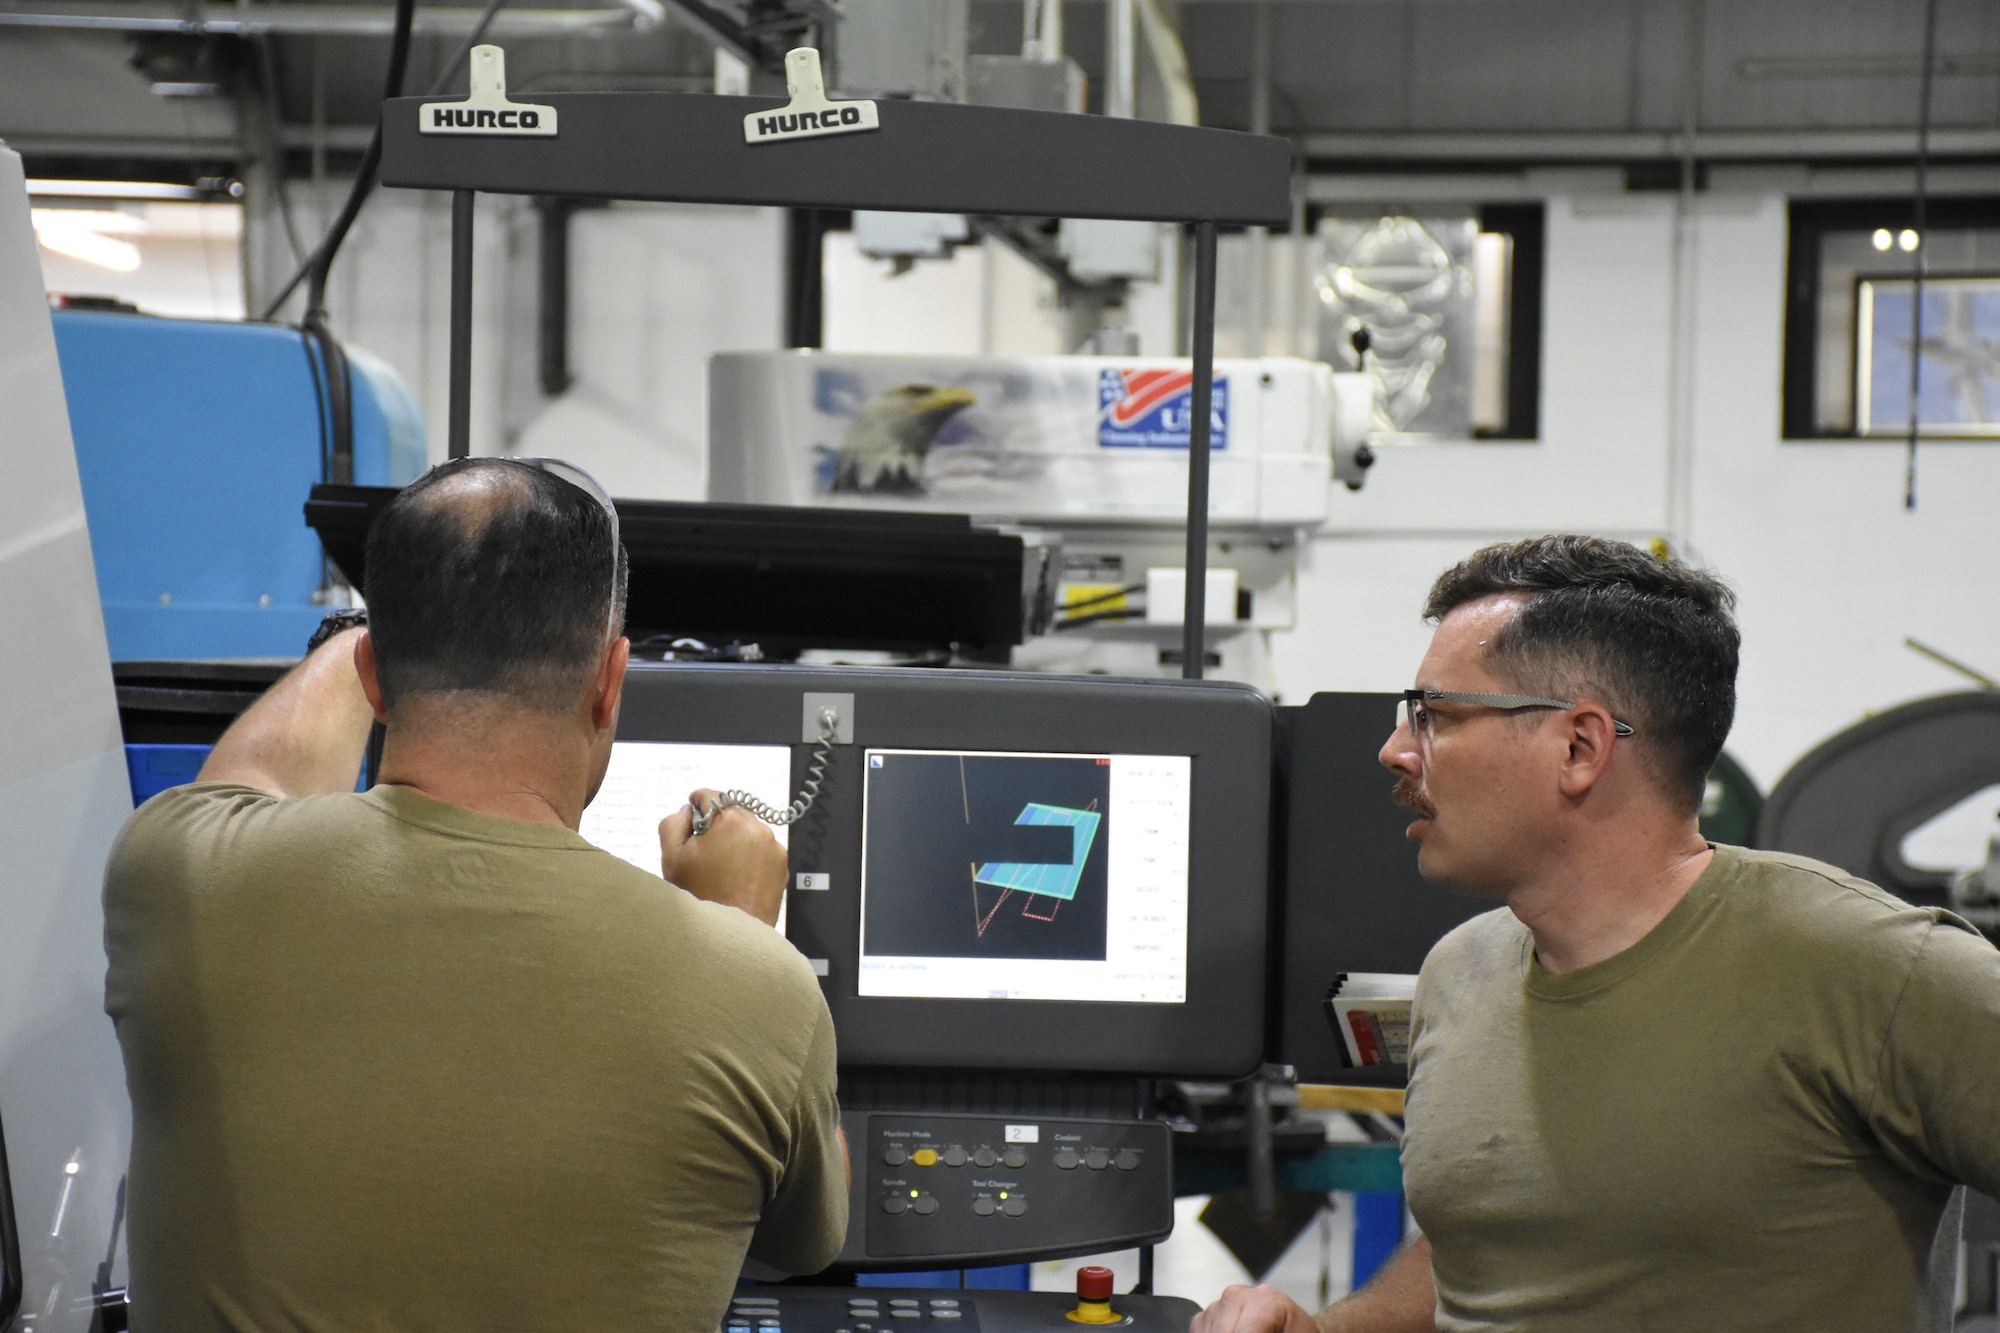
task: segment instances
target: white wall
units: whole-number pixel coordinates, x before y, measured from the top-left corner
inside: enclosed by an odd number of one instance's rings
[[[1738,720],[1729,747],[1766,789],[1807,749],[1871,711],[1965,683],[1902,645],[1913,634],[1991,672],[2000,668],[2000,534],[1991,517],[2000,489],[2000,447],[1968,443],[1924,446],[1918,509],[1903,510],[1901,446],[1780,440],[1780,369],[1788,192],[1811,184],[1801,173],[1720,172],[1691,219],[1692,459],[1685,533],[1673,533],[1667,480],[1673,381],[1674,197],[1625,194],[1615,180],[1580,174],[1550,179],[1541,443],[1437,445],[1386,452],[1361,494],[1336,493],[1334,521],[1310,542],[1299,582],[1299,627],[1273,645],[1281,693],[1294,702],[1319,689],[1404,689],[1429,635],[1415,617],[1429,580],[1483,542],[1565,528],[1643,539],[1663,534],[1737,587],[1744,641]]]
[[[571,228],[570,367],[577,382],[559,399],[545,398],[536,381],[537,216],[524,200],[481,195],[475,217],[472,451],[554,455],[583,465],[621,498],[701,499],[705,491],[706,365],[713,351],[777,348],[782,337],[783,219],[779,210],[627,204],[575,213]],[[424,411],[433,461],[444,458],[447,441],[450,199],[444,192],[381,190],[363,211],[336,265],[329,293],[330,315],[340,336],[383,356],[408,380]]]

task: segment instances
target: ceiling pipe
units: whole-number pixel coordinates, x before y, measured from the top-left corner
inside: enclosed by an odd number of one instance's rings
[[[1310,159],[1398,164],[1414,162],[1540,164],[1680,160],[1690,143],[1683,131],[1537,132],[1364,130],[1308,132],[1300,136],[1301,151]],[[1909,160],[1916,137],[1914,130],[1828,130],[1702,130],[1692,136],[1692,156],[1700,162],[1769,162],[1880,158]],[[1931,132],[1932,157],[1980,157],[2000,155],[2000,129],[1950,129]]]
[[[0,9],[0,27],[245,36],[261,35],[390,36],[393,26],[391,9],[375,6],[250,4],[191,11],[153,4],[121,3],[116,0],[79,4],[42,0],[26,9]],[[653,0],[621,0],[620,7],[588,10],[502,9],[487,30],[494,37],[572,34],[650,26],[665,14]],[[461,36],[471,32],[481,13],[475,8],[428,7],[417,9],[412,31]]]

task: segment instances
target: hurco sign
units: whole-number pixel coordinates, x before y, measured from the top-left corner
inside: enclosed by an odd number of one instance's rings
[[[428,117],[423,126],[426,132],[448,132],[452,130],[492,130],[534,132],[540,128],[540,111],[532,107],[513,109],[472,108],[462,105],[428,104],[423,108]]]
[[[551,137],[557,135],[557,113],[554,107],[511,102],[506,95],[503,49],[492,45],[481,45],[472,49],[469,96],[462,102],[421,104],[419,111],[419,128],[423,134],[494,135]]]
[[[754,140],[878,128],[873,113],[875,108],[869,103],[848,103],[830,106],[820,111],[806,110],[774,112],[749,118],[754,121]],[[864,107],[869,114],[864,117]]]
[[[817,50],[803,46],[786,53],[786,75],[790,100],[787,105],[765,112],[757,112],[744,116],[744,137],[749,144],[878,130],[880,126],[876,104],[872,101],[829,101],[826,94]]]

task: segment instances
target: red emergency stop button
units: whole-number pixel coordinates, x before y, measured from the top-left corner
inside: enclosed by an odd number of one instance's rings
[[[1077,1277],[1077,1305],[1065,1315],[1070,1321],[1086,1324],[1110,1324],[1120,1322],[1122,1318],[1111,1306],[1113,1275],[1110,1269],[1099,1266],[1090,1266],[1079,1270]]]

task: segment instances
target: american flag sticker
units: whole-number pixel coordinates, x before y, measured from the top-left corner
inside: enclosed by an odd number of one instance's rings
[[[1098,395],[1099,442],[1101,447],[1187,449],[1191,440],[1193,381],[1191,370],[1157,369],[1105,369],[1099,374]],[[1227,376],[1217,375],[1213,382],[1210,418],[1210,447],[1216,451],[1228,447],[1229,396]]]

